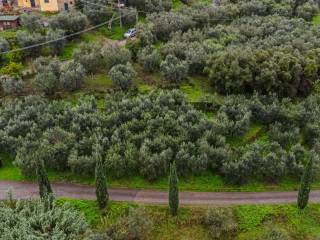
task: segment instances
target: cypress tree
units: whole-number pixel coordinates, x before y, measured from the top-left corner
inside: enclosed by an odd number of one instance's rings
[[[52,195],[53,192],[46,172],[43,160],[40,157],[37,161],[36,167],[36,171],[37,179],[39,187],[39,194],[41,199],[45,199],[49,196],[47,195]]]
[[[299,209],[303,209],[307,206],[309,198],[310,191],[311,189],[312,178],[312,174],[313,160],[311,156],[308,163],[302,176],[301,181],[300,187],[298,195],[298,207]]]
[[[99,208],[102,209],[106,209],[109,198],[107,188],[106,171],[104,162],[103,157],[103,150],[101,145],[100,144],[96,144],[94,152],[94,157],[96,161],[95,175],[96,193],[97,200]]]
[[[178,213],[179,201],[179,197],[178,180],[176,166],[175,162],[173,162],[170,166],[169,185],[169,209],[170,213],[172,216],[176,216]]]

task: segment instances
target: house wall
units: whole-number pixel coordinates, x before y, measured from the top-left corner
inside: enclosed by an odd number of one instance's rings
[[[40,7],[41,11],[52,12],[58,12],[59,10],[58,1],[56,0],[40,0]]]
[[[59,11],[63,11],[66,10],[65,7],[65,3],[69,5],[68,6],[69,10],[73,9],[75,4],[75,1],[73,0],[57,0],[58,2],[59,7]]]
[[[31,8],[31,0],[18,0],[18,6],[21,7],[27,8]],[[40,5],[40,0],[34,0],[36,7],[39,7]]]
[[[17,20],[15,21],[0,21],[0,31],[3,30],[14,28],[18,27],[18,22]]]

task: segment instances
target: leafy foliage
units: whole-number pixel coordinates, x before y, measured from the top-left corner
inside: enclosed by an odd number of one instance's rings
[[[231,237],[236,233],[237,229],[237,223],[235,220],[231,209],[227,208],[210,208],[206,211],[203,222],[207,229],[208,229],[210,237],[213,239],[221,239],[222,236],[224,239],[228,239]]]
[[[51,204],[48,203],[49,199],[42,201],[38,200],[32,201],[19,201],[14,204],[9,206],[2,202],[0,204],[0,239],[3,240],[26,239],[37,239],[41,240],[50,239],[54,239],[69,240],[74,239],[85,232],[88,226],[83,216],[66,206],[57,206],[55,203]]]
[[[132,86],[134,77],[135,77],[136,73],[130,63],[125,64],[127,65],[123,65],[121,64],[113,66],[109,72],[109,75],[114,85],[118,87],[122,90],[127,90]]]

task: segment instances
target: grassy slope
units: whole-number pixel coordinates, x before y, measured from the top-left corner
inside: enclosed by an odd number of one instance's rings
[[[300,211],[293,205],[257,205],[236,206],[232,207],[238,223],[238,232],[235,239],[242,240],[254,240],[259,238],[263,232],[266,226],[277,226],[286,229],[294,240],[310,240],[320,236],[320,204],[312,204],[305,211]],[[205,207],[181,207],[177,218],[173,218],[168,215],[167,206],[156,206],[146,205],[145,208],[154,222],[154,230],[150,239],[173,240],[189,240],[187,239],[204,240],[209,239],[206,230],[201,224],[202,217],[206,209]],[[125,213],[128,208],[134,208],[139,206],[137,204],[110,202],[106,216],[101,216],[95,202],[91,201],[64,199],[58,200],[61,204],[67,202],[76,209],[84,213],[84,214],[93,227],[100,230],[105,229],[120,216]]]

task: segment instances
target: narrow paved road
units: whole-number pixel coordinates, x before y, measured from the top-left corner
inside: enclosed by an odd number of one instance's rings
[[[187,205],[207,205],[211,204],[222,205],[230,205],[234,204],[238,205],[245,204],[268,204],[291,203],[296,202],[297,192],[216,192],[180,192],[180,203]],[[109,189],[110,196],[111,200],[118,201],[126,201],[150,204],[167,204],[167,195],[166,191],[130,189],[120,188],[118,189]],[[25,199],[38,197],[38,188],[35,182],[0,181],[0,199],[5,199],[6,191],[10,188],[12,189],[13,197],[17,199]],[[65,183],[54,183],[53,188],[56,196],[80,199],[86,199],[91,200],[95,199],[95,190],[93,186]],[[311,192],[310,200],[313,202],[320,202],[320,190],[316,190]]]

